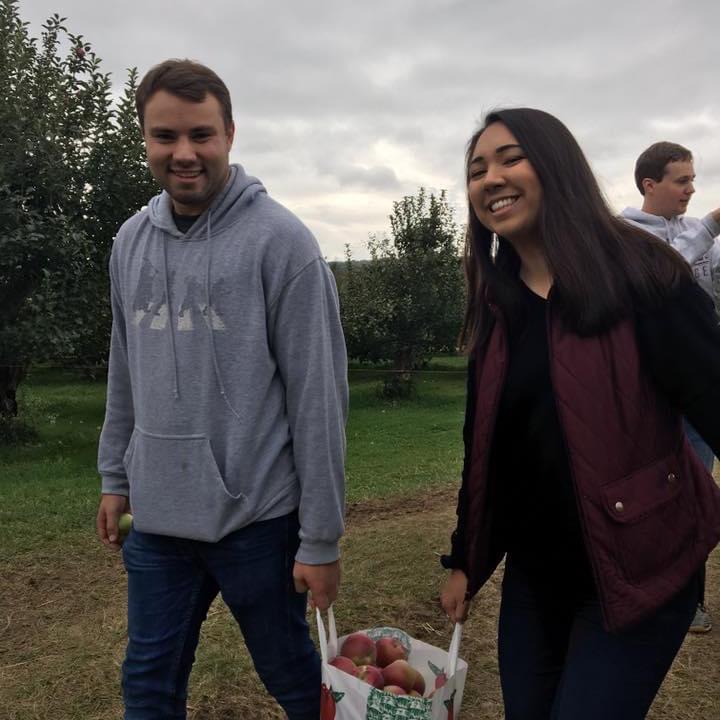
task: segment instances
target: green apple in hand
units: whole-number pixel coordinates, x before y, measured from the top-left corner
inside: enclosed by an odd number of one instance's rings
[[[133,518],[132,514],[128,513],[123,513],[120,517],[118,521],[118,528],[120,536],[123,540],[128,535],[130,531],[132,526]]]

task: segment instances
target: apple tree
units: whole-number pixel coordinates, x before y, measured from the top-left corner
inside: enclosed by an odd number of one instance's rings
[[[437,195],[420,188],[416,196],[407,196],[394,204],[390,219],[390,235],[371,236],[368,244],[371,260],[358,266],[348,253],[342,288],[342,304],[343,322],[350,357],[374,361],[390,361],[394,372],[400,377],[419,367],[435,353],[454,351],[462,320],[464,291],[459,247],[459,234],[445,191]]]
[[[143,204],[152,193],[152,182],[144,163],[140,133],[134,119],[131,100],[136,76],[130,73],[122,100],[115,106],[112,101],[110,76],[100,71],[100,60],[82,36],[71,34],[56,14],[44,24],[40,40],[30,36],[27,23],[22,21],[16,0],[0,0],[0,147],[0,420],[18,414],[15,391],[32,362],[75,362],[107,343],[99,328],[107,317],[106,258],[113,234],[124,218]]]
[[[144,147],[135,109],[135,92],[137,85],[137,70],[131,67],[122,95],[117,104],[107,110],[107,120],[102,125],[85,166],[86,188],[81,224],[83,232],[90,242],[91,250],[83,267],[84,273],[82,282],[88,296],[93,298],[92,311],[86,310],[83,319],[83,329],[76,343],[72,362],[81,365],[87,373],[107,363],[112,316],[109,301],[109,279],[107,268],[113,238],[121,224],[130,216],[141,209],[159,189],[147,166]]]

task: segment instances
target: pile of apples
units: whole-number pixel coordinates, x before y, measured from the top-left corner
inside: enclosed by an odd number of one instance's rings
[[[407,660],[407,650],[399,640],[393,637],[383,637],[375,641],[363,632],[356,632],[346,637],[337,656],[330,661],[331,665],[381,690],[398,695],[409,695],[421,698],[425,692],[425,681],[421,673],[411,666]]]

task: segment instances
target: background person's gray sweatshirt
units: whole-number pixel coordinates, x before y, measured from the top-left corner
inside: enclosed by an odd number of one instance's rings
[[[269,197],[261,183],[235,164],[226,187],[184,236],[174,225],[169,196],[164,192],[122,226],[114,244],[110,262],[113,320],[105,421],[100,438],[98,466],[104,493],[129,494],[135,526],[139,531],[212,542],[250,523],[284,515],[299,507],[301,545],[296,560],[316,565],[338,558],[338,541],[343,532],[345,427],[348,399],[346,354],[334,279],[312,234],[296,217]]]
[[[680,215],[675,216],[670,219],[627,206],[621,213],[623,219],[664,240],[683,256],[691,266],[698,283],[713,299],[718,309],[720,309],[720,243],[717,238],[720,233],[720,226],[710,214],[701,219]]]

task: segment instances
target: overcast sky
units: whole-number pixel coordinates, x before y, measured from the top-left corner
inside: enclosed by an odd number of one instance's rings
[[[566,123],[581,143],[614,209],[641,204],[632,176],[636,155],[655,140],[672,140],[686,145],[694,152],[697,190],[688,213],[700,217],[720,204],[720,1],[516,0],[509,4],[476,0],[204,0],[20,0],[21,13],[37,37],[44,19],[55,12],[67,18],[68,29],[90,41],[119,92],[129,67],[136,66],[141,74],[167,57],[190,57],[211,66],[228,84],[233,100],[236,129],[232,158],[262,180],[271,194],[312,227],[328,260],[341,259],[348,243],[356,257],[366,257],[367,233],[388,231],[392,203],[424,186],[435,191],[446,188],[460,223],[466,216],[463,170],[464,145],[485,111],[495,106],[525,105],[550,111]]]

